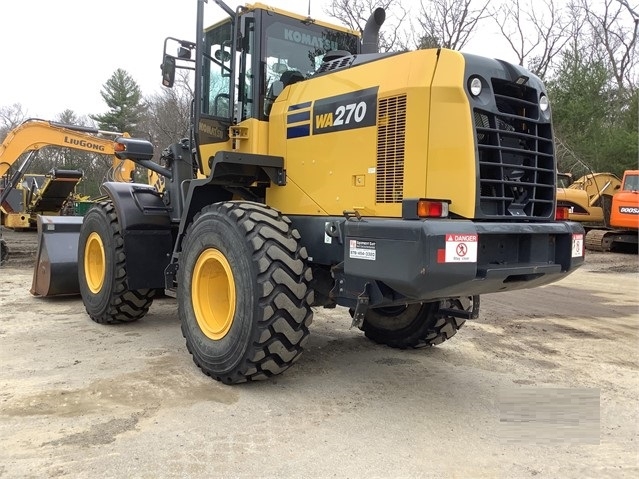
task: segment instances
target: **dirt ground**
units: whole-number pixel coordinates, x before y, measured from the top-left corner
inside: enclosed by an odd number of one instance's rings
[[[270,381],[227,387],[204,376],[192,363],[180,332],[175,303],[170,298],[156,300],[148,316],[136,323],[113,326],[95,324],[87,317],[79,298],[41,299],[30,296],[35,233],[5,233],[12,255],[0,271],[0,478],[45,477],[104,478],[117,477],[284,477],[585,478],[639,477],[639,331],[639,274],[636,254],[588,253],[586,265],[562,282],[537,289],[483,296],[480,320],[467,323],[454,339],[432,349],[400,351],[370,343],[358,330],[352,330],[345,310],[317,310],[307,349],[295,367]]]

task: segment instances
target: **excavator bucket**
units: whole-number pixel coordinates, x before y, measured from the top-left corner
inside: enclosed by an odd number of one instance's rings
[[[38,247],[31,291],[33,295],[46,297],[50,296],[79,294],[78,271],[78,244],[83,217],[71,216],[38,216],[37,220],[38,240]]]

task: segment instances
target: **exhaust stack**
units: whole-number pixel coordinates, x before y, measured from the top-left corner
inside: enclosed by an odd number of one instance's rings
[[[362,36],[362,47],[361,54],[379,53],[378,45],[379,41],[379,31],[381,26],[384,22],[386,17],[384,8],[379,7],[371,14],[365,26]]]

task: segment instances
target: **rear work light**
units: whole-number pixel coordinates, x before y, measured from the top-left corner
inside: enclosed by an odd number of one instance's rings
[[[567,207],[558,207],[556,208],[556,212],[555,219],[558,220],[568,220],[569,218],[569,208]]]
[[[402,202],[402,218],[405,219],[441,218],[446,218],[449,214],[449,200],[433,199],[404,199]]]

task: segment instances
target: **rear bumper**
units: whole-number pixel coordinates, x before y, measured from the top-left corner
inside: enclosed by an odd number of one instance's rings
[[[465,220],[432,220],[418,221],[396,220],[367,220],[361,221],[346,221],[345,229],[344,271],[346,275],[377,281],[410,300],[428,301],[450,297],[464,296],[536,287],[560,280],[578,268],[584,261],[584,231],[581,225],[571,222],[525,223],[476,223]]]

